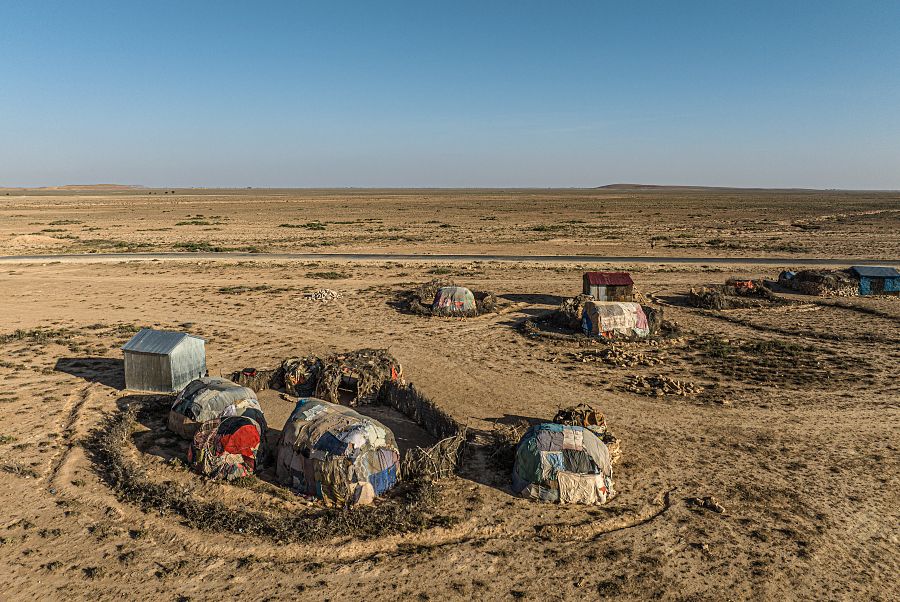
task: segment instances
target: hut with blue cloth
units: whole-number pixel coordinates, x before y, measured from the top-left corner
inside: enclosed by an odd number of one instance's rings
[[[612,476],[612,464],[610,451],[597,434],[585,426],[545,423],[533,426],[527,431],[517,446],[512,478],[512,490],[516,495],[548,501],[564,503],[603,504],[614,494]]]
[[[393,433],[378,421],[358,413],[348,407],[313,398],[301,398],[286,423],[276,446],[276,474],[278,481],[297,493],[317,496],[330,505],[347,506],[370,503],[394,486],[400,479],[400,453]]]

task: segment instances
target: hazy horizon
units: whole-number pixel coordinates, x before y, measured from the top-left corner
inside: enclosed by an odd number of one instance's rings
[[[271,3],[261,7],[233,2],[126,6],[92,3],[4,3],[0,13],[0,187],[43,187],[107,182],[165,188],[591,188],[624,181],[644,185],[897,191],[900,187],[900,19],[900,3],[872,2],[859,6],[831,1],[792,7],[775,2],[742,4],[649,2],[624,7],[616,3],[574,2],[561,6],[535,2],[371,5],[364,3]]]

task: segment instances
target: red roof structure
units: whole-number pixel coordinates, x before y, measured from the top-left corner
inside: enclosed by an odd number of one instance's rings
[[[586,272],[583,277],[590,285],[597,286],[624,286],[633,285],[633,281],[628,272]]]

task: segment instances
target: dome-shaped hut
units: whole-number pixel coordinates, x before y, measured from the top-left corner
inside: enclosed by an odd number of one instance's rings
[[[219,418],[204,422],[199,426],[187,454],[187,461],[194,471],[209,478],[229,481],[239,478],[254,475],[264,448],[264,430],[258,422],[247,415]]]
[[[467,288],[459,286],[446,286],[438,289],[435,295],[432,305],[432,313],[436,315],[475,315],[478,311],[475,297],[473,293]]]
[[[276,474],[278,481],[298,493],[316,496],[331,504],[343,506],[369,503],[392,487],[400,479],[399,452],[393,433],[378,421],[362,415],[347,407],[312,398],[305,398],[300,400],[285,425],[276,447]]]
[[[520,496],[564,503],[602,504],[613,494],[612,471],[610,452],[598,436],[587,428],[580,426],[547,423],[531,426],[517,446],[512,478],[512,491]]]
[[[241,386],[227,379],[218,377],[204,377],[190,382],[176,397],[168,417],[168,428],[185,439],[192,439],[197,431],[199,424],[222,417],[247,415],[259,424],[264,435],[266,428],[266,422],[255,392],[250,388]]]

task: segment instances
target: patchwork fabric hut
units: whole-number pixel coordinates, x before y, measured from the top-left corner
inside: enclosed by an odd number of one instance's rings
[[[633,281],[629,273],[625,272],[586,272],[583,276],[583,294],[592,296],[596,301],[622,301],[629,302],[633,300]]]
[[[582,329],[586,335],[594,337],[612,338],[621,337],[647,337],[650,333],[648,318],[640,304],[631,302],[609,302],[587,301],[584,305],[582,315]]]
[[[276,447],[276,474],[278,481],[298,493],[317,496],[332,505],[345,506],[370,503],[395,485],[400,478],[400,455],[393,432],[377,421],[362,415],[347,407],[312,398],[305,398],[300,400],[285,425]]]
[[[850,273],[859,280],[859,295],[900,295],[900,271],[891,267],[859,266],[850,267]]]
[[[512,477],[512,490],[516,495],[548,501],[564,503],[603,504],[613,495],[612,468],[610,452],[597,435],[587,428],[581,426],[545,423],[530,427],[517,446]]]
[[[264,429],[255,419],[245,416],[230,416],[207,421],[202,423],[197,430],[187,454],[188,463],[195,472],[209,478],[229,481],[253,475],[264,450]]]
[[[149,329],[144,328],[137,333],[123,346],[126,389],[172,393],[180,390],[193,379],[204,376],[207,372],[204,339],[187,333]]]
[[[176,397],[168,417],[168,428],[182,437],[191,440],[197,432],[199,424],[223,417],[245,415],[256,421],[265,433],[266,422],[255,392],[250,388],[241,386],[227,379],[218,377],[203,377],[190,382]]]
[[[446,286],[438,289],[435,295],[432,305],[432,312],[437,315],[473,315],[478,312],[474,294],[468,288],[457,286]]]

